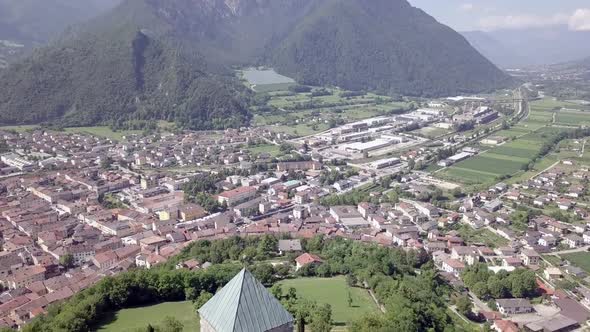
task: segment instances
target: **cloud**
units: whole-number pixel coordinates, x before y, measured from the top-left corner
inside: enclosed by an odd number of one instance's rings
[[[548,17],[537,15],[530,15],[526,14],[520,15],[490,16],[484,17],[479,20],[479,26],[484,30],[513,29],[519,29],[540,27],[564,24],[568,24],[570,20],[570,15],[559,13]]]
[[[590,31],[590,9],[577,9],[574,13],[570,18],[568,24],[570,30],[577,31]]]
[[[590,9],[581,8],[576,10],[571,14],[563,13],[559,13],[549,16],[545,16],[529,14],[515,15],[504,15],[488,16],[482,17],[479,21],[480,29],[488,31],[502,29],[518,29],[544,27],[559,25],[568,25],[569,29],[573,31],[590,31]]]
[[[471,3],[464,3],[459,6],[459,9],[462,11],[469,12],[474,10],[475,8],[475,6]]]

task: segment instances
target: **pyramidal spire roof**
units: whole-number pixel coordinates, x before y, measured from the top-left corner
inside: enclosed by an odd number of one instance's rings
[[[293,321],[292,315],[284,309],[278,300],[247,270],[243,269],[238,274],[204,305],[198,311],[200,316],[204,319],[218,332],[263,332],[283,325]]]

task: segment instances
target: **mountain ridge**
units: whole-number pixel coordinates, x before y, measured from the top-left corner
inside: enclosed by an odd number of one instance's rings
[[[404,0],[377,0],[370,2],[355,0],[124,0],[119,6],[81,26],[72,27],[54,44],[36,52],[29,58],[8,68],[0,77],[0,123],[16,124],[59,120],[69,125],[80,125],[160,119],[171,120],[193,129],[220,128],[245,124],[249,117],[246,107],[250,96],[233,76],[232,67],[263,64],[274,66],[277,71],[295,77],[302,83],[322,85],[331,84],[354,90],[372,90],[390,94],[394,93],[425,96],[438,96],[489,90],[510,84],[510,78],[473,49],[463,37]],[[207,84],[220,88],[219,94],[205,88]],[[229,121],[220,122],[224,111]],[[101,93],[96,86],[110,93]]]

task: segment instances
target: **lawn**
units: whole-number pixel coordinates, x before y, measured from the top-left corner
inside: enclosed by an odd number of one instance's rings
[[[126,309],[121,310],[114,314],[111,321],[97,329],[97,331],[108,332],[117,332],[134,331],[140,328],[145,328],[149,323],[153,326],[160,324],[167,316],[173,317],[180,321],[184,324],[184,331],[198,331],[200,327],[198,315],[195,312],[192,302],[188,301],[182,302],[168,302],[150,306]]]
[[[562,259],[568,260],[571,264],[576,266],[584,270],[589,273],[590,273],[590,253],[588,252],[576,252],[578,253],[573,253],[560,255]]]
[[[332,309],[334,324],[340,326],[345,325],[349,322],[358,318],[367,313],[375,312],[379,312],[378,308],[371,298],[367,290],[359,288],[352,288],[348,287],[344,277],[339,276],[332,278],[302,278],[282,281],[283,290],[287,290],[290,287],[294,287],[300,297],[316,301],[320,304],[327,303],[331,305]],[[348,306],[347,299],[349,290],[353,299],[352,308]]]

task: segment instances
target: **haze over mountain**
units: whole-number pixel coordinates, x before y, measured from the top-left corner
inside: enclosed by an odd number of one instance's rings
[[[474,31],[462,33],[469,42],[481,53],[497,65],[504,68],[553,64],[573,61],[590,56],[590,31],[571,31],[567,25],[558,26],[518,29],[507,29],[488,32]]]
[[[73,24],[85,21],[115,7],[122,0],[0,0],[0,41],[9,41],[5,44],[0,42],[0,59],[4,58],[9,62],[28,52],[34,47],[46,44],[50,40],[59,36],[67,27]]]
[[[427,96],[438,96],[489,90],[511,84],[511,79],[481,55],[460,35],[402,0],[126,0],[116,8],[77,29],[70,29],[57,43],[37,51],[29,58],[8,68],[0,77],[0,123],[34,123],[59,119],[63,125],[84,125],[150,119],[167,119],[191,128],[216,128],[238,125],[248,120],[246,108],[249,95],[233,76],[232,66],[260,64],[273,66],[278,72],[294,77],[301,83],[316,85],[337,85],[347,89]]]

